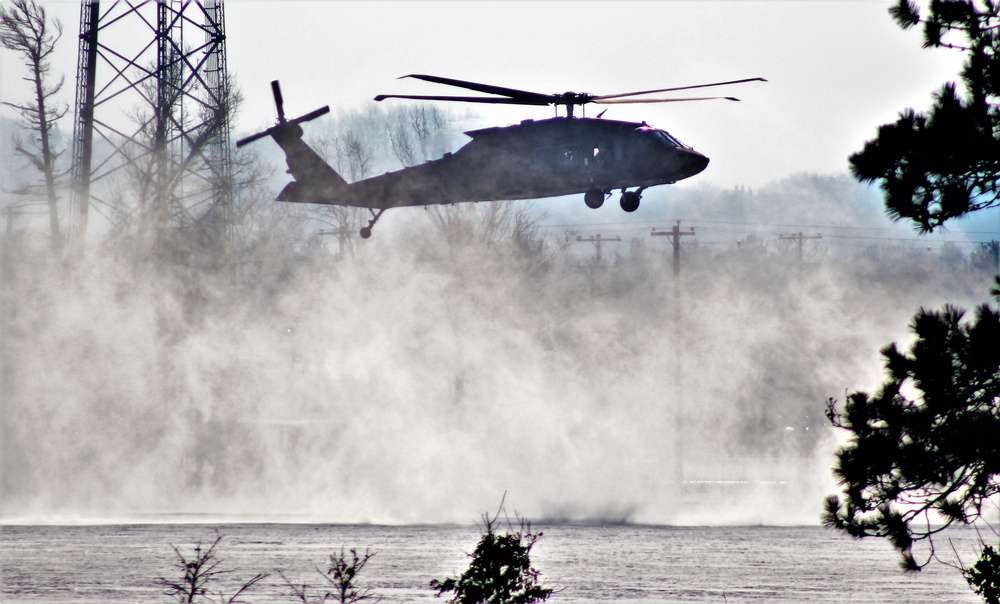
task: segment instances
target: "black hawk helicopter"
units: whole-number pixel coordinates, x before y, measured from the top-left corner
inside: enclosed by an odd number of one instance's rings
[[[639,206],[642,192],[653,185],[670,184],[697,174],[706,169],[709,159],[664,131],[642,123],[600,119],[604,112],[594,118],[574,117],[574,107],[588,104],[649,103],[721,99],[737,101],[735,97],[652,98],[645,95],[767,80],[755,78],[608,95],[581,93],[544,94],[429,75],[402,76],[476,91],[495,96],[379,95],[374,100],[399,99],[565,107],[566,116],[465,132],[472,140],[455,152],[421,164],[349,184],[304,141],[301,124],[329,112],[329,105],[289,121],[285,119],[279,81],[270,83],[278,114],[277,125],[236,142],[237,147],[270,135],[285,153],[289,173],[294,178],[276,197],[280,201],[368,208],[372,217],[359,234],[366,239],[383,212],[388,208],[466,202],[534,199],[582,193],[587,207],[598,209],[615,189],[621,191],[620,205],[625,212],[634,212]]]

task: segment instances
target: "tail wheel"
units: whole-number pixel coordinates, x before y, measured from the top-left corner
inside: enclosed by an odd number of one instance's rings
[[[626,212],[633,212],[637,210],[640,204],[641,196],[638,192],[623,192],[620,201],[621,208]]]
[[[585,192],[584,199],[586,205],[592,209],[598,209],[603,205],[605,198],[605,193],[601,190],[595,187],[593,187]]]
[[[368,208],[372,216],[372,218],[368,221],[368,225],[361,228],[359,233],[362,239],[366,239],[370,238],[372,234],[372,229],[386,208],[381,208],[376,212],[374,208]]]

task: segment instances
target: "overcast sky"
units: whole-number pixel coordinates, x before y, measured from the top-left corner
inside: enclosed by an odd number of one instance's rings
[[[237,76],[248,102],[239,124],[244,129],[274,120],[268,81],[281,79],[288,113],[301,114],[320,106],[361,107],[379,93],[450,94],[452,89],[414,80],[395,80],[406,73],[426,73],[548,93],[570,91],[604,94],[760,76],[770,81],[729,87],[723,91],[743,98],[741,104],[721,101],[682,104],[614,106],[605,117],[642,120],[665,129],[712,158],[712,165],[699,179],[702,183],[758,186],[796,172],[845,172],[849,155],[907,106],[928,107],[932,92],[955,74],[960,64],[959,52],[921,49],[919,32],[899,30],[888,15],[889,1],[785,1],[503,2],[347,1],[274,2],[233,0],[226,3],[229,70]],[[484,120],[498,125],[553,115],[550,108],[473,106]]]
[[[905,107],[927,108],[934,90],[955,74],[961,60],[958,52],[921,49],[919,32],[900,30],[886,14],[890,1],[612,1],[497,2],[475,1],[298,1],[230,0],[225,3],[228,65],[248,100],[236,128],[243,131],[272,123],[275,116],[268,83],[280,78],[289,114],[297,115],[329,103],[336,110],[362,107],[378,93],[449,94],[450,88],[396,77],[410,73],[426,73],[548,93],[572,91],[602,94],[760,76],[770,81],[730,87],[723,91],[743,98],[742,104],[720,101],[681,104],[614,106],[605,117],[642,120],[665,129],[712,158],[712,165],[697,179],[704,184],[759,186],[797,172],[845,172],[847,156]],[[68,30],[53,71],[67,76],[66,97],[70,101],[75,77],[75,40],[79,19],[79,2],[64,0],[43,2]],[[473,106],[485,123],[498,125],[553,115],[550,108]],[[5,52],[0,79],[5,100],[22,94],[22,67]]]

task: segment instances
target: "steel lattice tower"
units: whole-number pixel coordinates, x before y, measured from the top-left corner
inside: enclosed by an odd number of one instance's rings
[[[225,241],[225,231],[232,202],[232,171],[229,133],[231,94],[226,64],[223,0],[161,0],[141,2],[82,0],[73,151],[74,237],[84,238],[91,210],[104,217],[111,229],[153,234],[155,244],[179,232],[204,244],[218,245]]]

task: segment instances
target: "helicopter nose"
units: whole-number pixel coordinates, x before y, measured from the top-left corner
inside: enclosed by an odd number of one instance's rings
[[[705,170],[709,162],[708,157],[692,149],[679,149],[679,159],[680,171],[683,175],[680,178],[687,178],[695,175]]]

